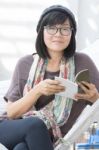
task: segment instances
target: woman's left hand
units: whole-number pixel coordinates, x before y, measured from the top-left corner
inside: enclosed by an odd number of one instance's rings
[[[83,94],[77,93],[75,96],[76,99],[82,99],[87,100],[93,103],[99,98],[99,94],[97,89],[94,84],[82,81],[83,82],[79,83],[78,84],[84,92]]]

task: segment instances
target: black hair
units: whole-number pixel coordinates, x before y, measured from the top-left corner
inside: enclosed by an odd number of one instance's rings
[[[76,42],[75,38],[76,30],[76,23],[75,18],[73,14],[70,10],[63,6],[59,5],[54,5],[52,6],[48,7],[50,8],[45,9],[40,18],[37,26],[37,34],[38,32],[37,36],[36,43],[35,47],[36,45],[36,50],[39,56],[43,58],[50,58],[50,56],[47,50],[47,48],[44,42],[43,34],[44,26],[49,25],[63,24],[67,19],[68,19],[73,30],[72,31],[71,39],[69,44],[68,47],[67,46],[65,50],[64,48],[64,57],[68,58],[74,55],[76,47]]]

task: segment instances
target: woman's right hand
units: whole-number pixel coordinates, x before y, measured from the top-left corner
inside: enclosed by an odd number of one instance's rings
[[[61,92],[65,90],[65,87],[61,85],[60,86],[60,82],[56,80],[46,79],[44,80],[37,84],[37,85],[39,92],[40,95],[46,95],[47,96],[52,95],[56,93]]]

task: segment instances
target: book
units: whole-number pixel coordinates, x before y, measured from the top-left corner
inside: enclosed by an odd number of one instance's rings
[[[59,83],[65,87],[65,91],[57,93],[54,95],[58,95],[62,96],[76,100],[75,98],[75,94],[80,93],[84,93],[84,91],[78,86],[77,82],[86,81],[86,82],[90,82],[89,71],[88,69],[83,69],[85,70],[82,70],[76,74],[75,78],[75,82],[68,80],[70,79],[66,79],[59,77],[55,77],[55,80],[57,80],[61,82]]]
[[[59,77],[55,77],[55,80],[57,80],[61,82],[59,83],[65,87],[65,91],[57,93],[54,95],[58,95],[62,96],[76,100],[74,96],[78,91],[78,85],[77,84],[73,82],[68,79],[66,79]]]
[[[87,69],[83,69],[85,70],[82,70],[76,74],[75,79],[76,84],[77,83],[80,82],[85,81],[89,83],[90,83],[90,79],[89,70]],[[84,92],[78,85],[78,93],[84,93]],[[87,89],[89,87],[86,86],[82,83]]]

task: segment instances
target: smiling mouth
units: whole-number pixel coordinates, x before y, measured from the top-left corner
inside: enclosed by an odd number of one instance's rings
[[[53,41],[53,43],[64,43],[61,41]]]

